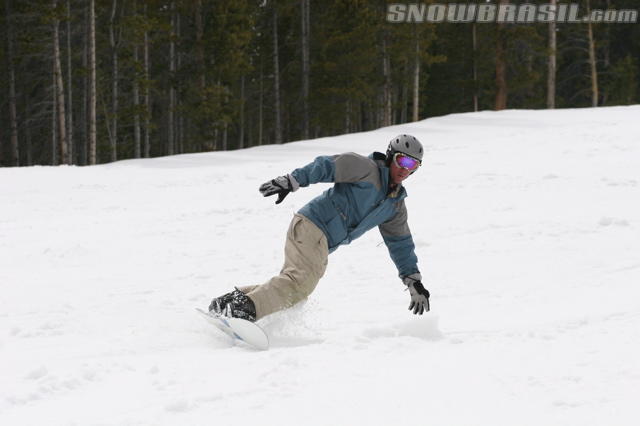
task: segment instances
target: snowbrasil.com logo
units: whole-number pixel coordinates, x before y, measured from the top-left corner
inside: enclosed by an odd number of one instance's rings
[[[412,3],[408,4],[396,3],[388,5],[386,19],[389,23],[468,23],[472,22],[483,23],[510,23],[519,24],[556,22],[561,23],[638,23],[638,9],[606,9],[593,9],[584,14],[580,14],[580,5],[576,3],[542,4],[537,5],[529,3],[519,4],[506,4],[484,3],[477,4],[469,3],[430,4]]]

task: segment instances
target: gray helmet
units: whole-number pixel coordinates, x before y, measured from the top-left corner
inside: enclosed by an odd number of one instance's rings
[[[423,157],[423,146],[414,136],[404,134],[394,137],[389,143],[386,154],[388,164],[395,153],[400,152],[416,159],[421,162]]]

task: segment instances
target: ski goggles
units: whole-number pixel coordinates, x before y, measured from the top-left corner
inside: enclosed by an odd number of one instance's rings
[[[409,171],[415,171],[421,164],[420,160],[399,152],[394,153],[393,160],[397,167],[403,168]]]

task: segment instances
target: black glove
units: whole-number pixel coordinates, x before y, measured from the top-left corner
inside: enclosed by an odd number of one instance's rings
[[[291,178],[288,174],[287,176],[280,176],[265,183],[260,186],[259,190],[265,197],[273,195],[278,193],[278,199],[276,200],[276,204],[281,203],[284,199],[290,192],[294,191],[294,187]]]
[[[416,279],[408,276],[403,278],[403,282],[407,285],[411,298],[411,302],[408,309],[413,310],[413,314],[417,314],[421,315],[430,310],[429,298],[430,296],[429,291],[425,289],[420,279]]]

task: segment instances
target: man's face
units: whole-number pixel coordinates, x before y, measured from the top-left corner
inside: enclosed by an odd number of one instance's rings
[[[390,175],[391,183],[396,185],[401,184],[404,180],[410,176],[412,172],[416,170],[420,166],[419,162],[415,159],[402,154],[396,154],[393,158],[390,165]]]
[[[404,180],[410,176],[411,172],[404,168],[397,166],[393,160],[390,168],[391,182],[394,184],[401,184]]]

